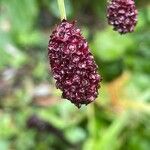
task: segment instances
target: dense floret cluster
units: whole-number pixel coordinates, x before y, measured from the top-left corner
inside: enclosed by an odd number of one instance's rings
[[[50,62],[52,72],[54,77],[56,81],[56,87],[60,89],[63,93],[62,92],[62,97],[68,99],[78,107],[79,107],[83,104],[87,104],[86,105],[95,100],[98,94],[99,83],[101,79],[100,75],[97,72],[97,66],[91,53],[89,49],[88,44],[85,39],[81,34],[79,29],[75,26],[75,22],[71,22],[71,23],[65,20],[63,20],[53,31],[51,37],[50,35],[50,39],[48,47],[48,55]]]
[[[108,2],[107,13],[108,23],[114,27],[114,30],[117,30],[119,33],[124,34],[129,32],[133,32],[135,27],[137,23],[137,14],[138,14],[135,4],[134,0],[112,0]]]

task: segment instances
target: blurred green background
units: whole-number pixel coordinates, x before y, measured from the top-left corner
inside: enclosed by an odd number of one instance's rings
[[[150,150],[150,0],[135,1],[139,11],[138,24],[134,33],[125,35],[120,35],[112,30],[112,27],[107,25],[106,14],[106,0],[65,0],[67,15],[68,20],[78,20],[77,24],[82,30],[83,35],[87,38],[92,52],[99,67],[99,71],[103,78],[99,96],[95,102],[87,106],[78,109],[67,100],[61,100],[61,92],[55,88],[54,80],[50,72],[47,54],[47,47],[50,34],[55,25],[60,22],[58,9],[56,0],[0,0],[0,150]]]

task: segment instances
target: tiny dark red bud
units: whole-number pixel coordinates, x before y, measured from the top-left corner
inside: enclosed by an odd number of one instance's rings
[[[48,55],[52,72],[54,77],[56,81],[56,87],[60,89],[62,92],[62,97],[68,99],[78,107],[80,107],[82,103],[83,104],[87,104],[86,105],[95,100],[98,95],[98,88],[100,87],[99,82],[101,81],[101,77],[98,73],[97,70],[97,66],[91,53],[89,49],[88,44],[85,39],[81,34],[79,29],[75,26],[75,22],[69,23],[68,21],[64,20],[53,30],[53,31],[50,37],[50,39],[48,47]]]
[[[113,29],[117,31],[122,34],[128,33],[129,32],[133,32],[135,27],[137,23],[137,16],[138,12],[136,8],[134,0],[110,0],[108,3],[107,9],[107,13],[108,23],[114,27]]]

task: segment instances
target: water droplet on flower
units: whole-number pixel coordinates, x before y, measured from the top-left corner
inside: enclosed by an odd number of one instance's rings
[[[80,68],[85,68],[86,64],[84,63],[79,63],[78,66]]]

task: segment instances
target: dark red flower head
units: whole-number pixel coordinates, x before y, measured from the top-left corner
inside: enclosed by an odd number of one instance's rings
[[[113,0],[109,1],[107,9],[107,13],[108,23],[114,27],[114,30],[117,30],[119,33],[124,34],[129,32],[133,32],[135,27],[137,23],[137,14],[138,14],[135,4],[134,0]]]
[[[50,35],[50,39],[48,47],[48,55],[50,62],[52,72],[54,77],[56,81],[56,87],[60,89],[63,93],[62,92],[62,97],[67,99],[69,100],[77,106],[80,107],[82,103],[83,104],[88,104],[93,101],[94,101],[98,94],[99,83],[101,79],[100,75],[97,72],[97,65],[96,65],[93,57],[89,49],[88,44],[85,39],[81,34],[79,29],[75,26],[75,22],[69,23],[68,21],[64,20],[53,30],[51,37]]]

